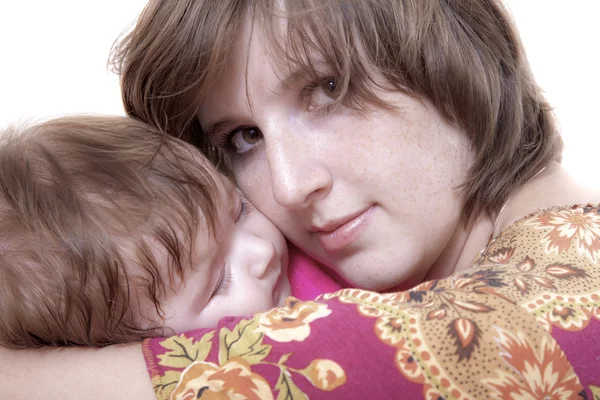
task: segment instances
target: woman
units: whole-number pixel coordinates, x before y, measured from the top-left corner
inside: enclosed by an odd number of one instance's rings
[[[599,196],[575,185],[559,165],[561,145],[549,108],[532,78],[520,42],[500,4],[494,0],[432,1],[322,1],[265,2],[164,0],[151,2],[117,54],[122,67],[124,99],[128,113],[197,145],[234,176],[245,195],[280,228],[289,240],[356,287],[380,291],[418,287],[381,297],[371,292],[345,291],[306,303],[290,302],[287,307],[246,320],[223,320],[215,332],[200,329],[184,336],[146,341],[143,350],[157,396],[200,397],[214,392],[238,393],[251,386],[245,397],[397,397],[467,398],[556,396],[560,398],[590,397],[600,384],[590,365],[598,346],[590,339],[598,329],[600,278],[597,265],[600,225],[595,207],[549,207],[598,202]],[[127,385],[111,393],[110,398],[149,396],[138,348],[129,345],[116,357],[117,349],[69,351],[65,360],[96,369],[106,361],[112,372],[92,384],[91,397],[105,391],[113,374]],[[59,365],[58,355],[30,352],[32,362],[39,363],[28,376],[44,375],[39,368]],[[6,382],[30,368],[25,357],[9,353],[8,359],[17,362]],[[74,392],[80,393],[94,373],[79,372]],[[572,343],[585,340],[589,358],[572,351]]]

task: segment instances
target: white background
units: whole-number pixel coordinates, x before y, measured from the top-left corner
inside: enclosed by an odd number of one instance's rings
[[[0,128],[24,118],[53,116],[67,113],[82,112],[106,114],[123,114],[119,91],[118,78],[107,70],[107,59],[112,43],[134,20],[145,4],[145,0],[0,0]],[[577,179],[600,187],[600,153],[600,128],[597,121],[600,110],[600,0],[507,0],[527,49],[530,62],[539,83],[544,89],[558,117],[566,146],[563,164]]]

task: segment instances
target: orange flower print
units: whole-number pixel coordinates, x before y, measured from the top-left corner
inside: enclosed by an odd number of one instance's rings
[[[600,262],[600,214],[593,212],[587,212],[583,207],[571,210],[564,210],[545,213],[533,219],[529,224],[541,229],[550,229],[542,239],[545,250],[548,254],[554,252],[558,254],[567,251],[573,244],[580,254],[585,254],[592,262],[596,263]]]
[[[406,333],[404,331],[404,323],[403,319],[389,316],[379,318],[376,322],[375,327],[375,331],[378,337],[385,343],[389,345],[394,346],[398,344],[402,340]]]
[[[557,305],[549,312],[547,317],[552,324],[558,326],[567,331],[579,331],[585,328],[588,324],[590,320],[590,312],[584,308],[564,306],[565,305]]]
[[[479,343],[481,332],[477,324],[473,321],[467,318],[457,318],[450,323],[448,327],[448,332],[451,337],[455,339],[456,352],[458,356],[458,360],[469,359],[471,355]]]
[[[515,248],[510,247],[503,247],[493,252],[488,258],[492,263],[501,264],[507,264],[510,260],[514,254]]]
[[[567,331],[575,332],[580,331],[586,328],[592,318],[600,319],[600,315],[598,312],[598,305],[600,305],[600,292],[565,297],[560,295],[551,295],[547,293],[541,295],[530,299],[523,307],[533,313],[540,322],[550,331],[553,325]]]
[[[310,365],[300,372],[309,379],[314,386],[323,391],[332,391],[342,385],[346,382],[346,374],[342,367],[334,361],[318,359],[312,361]]]
[[[472,398],[463,393],[461,388],[455,385],[443,371],[440,364],[437,364],[436,359],[428,351],[423,348],[417,349],[412,349],[407,340],[402,339],[396,347],[396,366],[405,378],[414,383],[423,385],[423,394],[422,398],[428,400],[434,400],[454,398],[459,399]],[[432,386],[430,379],[434,376],[442,386],[436,385],[437,387]],[[395,396],[399,398],[405,398],[402,396]],[[413,344],[415,343],[413,337]]]
[[[500,355],[510,368],[506,370],[496,370],[496,377],[482,380],[491,389],[492,399],[533,399],[566,400],[575,398],[584,389],[579,381],[566,357],[555,341],[547,336],[543,337],[538,351],[523,332],[514,334],[498,328],[497,342],[502,351]]]
[[[284,307],[277,308],[260,315],[259,324],[255,332],[263,333],[271,339],[278,342],[284,343],[294,341],[304,341],[310,334],[310,323],[318,319],[326,317],[332,313],[326,304],[318,303],[312,301],[302,302],[292,297],[287,297]]]
[[[238,357],[230,360],[221,366],[207,362],[194,362],[184,370],[177,386],[171,394],[170,400],[193,400],[197,399],[210,400],[221,400],[229,399],[250,400],[273,399],[273,395],[269,385],[263,377],[251,371],[249,363]]]
[[[405,377],[413,382],[418,383],[425,383],[425,378],[423,372],[418,362],[415,358],[413,353],[408,347],[404,339],[398,344],[395,358],[396,356],[396,365]]]
[[[399,302],[404,303],[413,302],[420,303],[424,301],[424,297],[428,294],[430,290],[434,289],[437,285],[439,281],[434,280],[430,281],[423,282],[412,288],[406,291],[390,293],[383,296],[393,302]]]

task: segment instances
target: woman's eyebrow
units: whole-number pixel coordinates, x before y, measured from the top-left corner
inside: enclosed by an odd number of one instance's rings
[[[306,68],[301,68],[290,73],[283,79],[271,88],[268,90],[275,95],[279,95],[284,91],[291,88],[294,88],[300,85],[313,74],[311,71]],[[203,131],[206,136],[210,138],[225,126],[231,125],[235,125],[235,118],[229,117],[224,117],[214,122],[207,124]],[[313,65],[315,71],[321,71],[327,64],[323,62],[318,62]]]
[[[304,80],[310,75],[306,68],[303,68],[296,71],[289,73],[288,76],[283,79],[271,88],[268,90],[272,93],[276,95],[280,95],[284,90],[298,86],[300,82]]]
[[[323,60],[317,59],[311,62],[309,66],[301,66],[296,70],[288,73],[286,77],[269,90],[275,94],[281,94],[285,89],[294,88],[302,84],[307,80],[315,77],[315,75],[326,74],[330,69],[329,64]]]

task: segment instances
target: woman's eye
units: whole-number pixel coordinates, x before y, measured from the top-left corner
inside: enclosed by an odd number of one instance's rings
[[[320,90],[316,91],[330,99],[336,100],[339,95],[336,79],[331,77],[323,79],[319,84],[318,82],[316,89]],[[318,95],[319,93],[314,93]]]
[[[308,111],[321,111],[325,112],[327,111],[338,102],[340,94],[337,82],[335,78],[329,77],[323,79],[308,86],[305,90],[305,95],[308,100]]]
[[[328,78],[324,83],[324,87],[325,91],[334,95],[336,92],[337,87],[336,82],[334,78]]]
[[[245,128],[241,128],[231,134],[230,140],[231,145],[235,152],[240,154],[245,153],[253,148],[259,141],[262,137],[262,134],[258,128],[252,127]]]

